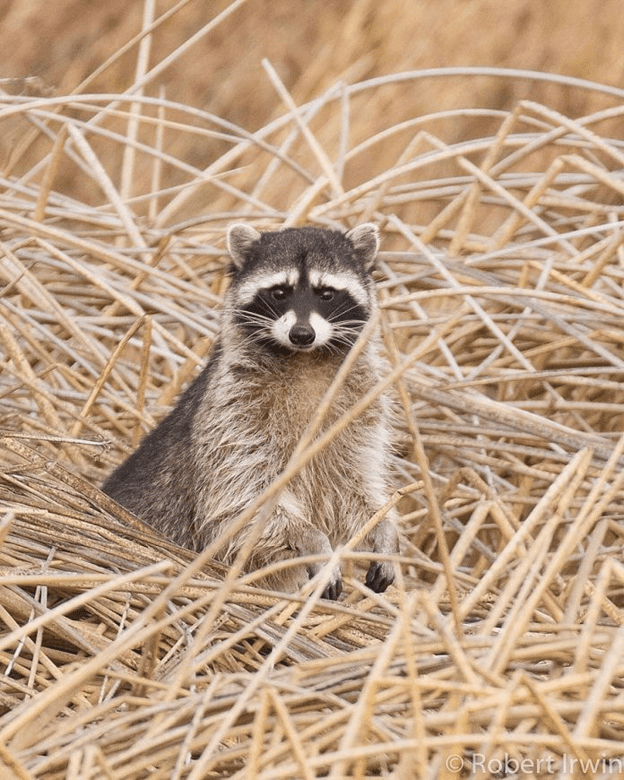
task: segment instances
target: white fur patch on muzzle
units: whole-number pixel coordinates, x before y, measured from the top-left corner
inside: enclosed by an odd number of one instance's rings
[[[291,349],[305,349],[309,350],[324,345],[330,340],[332,333],[332,327],[325,319],[315,312],[312,312],[308,322],[304,322],[298,321],[295,311],[289,310],[272,324],[271,329],[271,333],[276,342]],[[293,343],[290,338],[291,329],[297,324],[304,324],[308,325],[313,329],[315,336],[313,342],[303,347],[298,346]]]

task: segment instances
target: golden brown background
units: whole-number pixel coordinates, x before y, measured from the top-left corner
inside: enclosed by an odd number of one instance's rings
[[[269,58],[298,103],[302,102],[342,79],[350,82],[399,71],[426,68],[476,65],[543,70],[622,86],[624,71],[624,17],[620,0],[508,0],[354,0],[314,0],[300,1],[247,0],[152,83],[148,91],[155,94],[160,84],[166,85],[167,98],[205,108],[253,130],[261,125],[275,109],[278,99],[260,64],[263,57]],[[0,78],[38,77],[45,86],[61,94],[74,88],[140,30],[144,4],[141,0],[6,0],[0,4]],[[192,0],[155,33],[150,62],[157,63],[231,3]],[[508,107],[515,98],[528,96],[543,101],[545,88],[519,83],[486,82],[482,87],[488,105]],[[136,60],[136,47],[97,79],[89,90],[122,91],[132,82]],[[422,113],[441,107],[440,82],[424,81],[413,107]],[[585,95],[556,88],[547,94],[565,114],[583,111]],[[467,92],[470,83],[459,79],[455,86],[460,104],[475,105],[483,103]],[[156,16],[176,5],[172,2],[156,3]],[[453,87],[445,81],[444,100],[449,101]]]

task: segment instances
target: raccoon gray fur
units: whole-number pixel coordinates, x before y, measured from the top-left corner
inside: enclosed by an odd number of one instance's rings
[[[175,408],[107,479],[102,489],[128,509],[179,544],[199,551],[216,538],[284,469],[301,436],[349,350],[377,306],[371,274],[379,243],[377,228],[367,222],[347,232],[308,227],[261,233],[246,224],[231,225],[227,233],[231,281],[224,300],[220,334],[206,367],[183,394]],[[380,398],[338,435],[290,481],[263,527],[246,567],[251,571],[273,561],[305,555],[330,554],[335,547],[350,540],[388,499],[389,426],[386,399]],[[325,430],[378,382],[380,361],[374,338],[365,346],[335,398],[322,426]],[[382,555],[398,553],[398,534],[391,514],[370,533],[365,546]],[[295,589],[321,569],[322,565],[291,567],[270,584],[285,590]],[[367,571],[366,584],[379,593],[395,579],[392,562],[375,560]],[[216,557],[231,564],[248,533],[248,525],[231,538]],[[343,589],[339,567],[332,571],[324,596],[335,600]]]

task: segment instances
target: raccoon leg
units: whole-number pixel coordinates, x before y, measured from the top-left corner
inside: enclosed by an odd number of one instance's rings
[[[291,541],[291,546],[300,556],[315,555],[330,555],[333,551],[328,538],[324,533],[310,524],[298,525],[296,529],[296,539]],[[330,580],[322,594],[323,598],[334,600],[338,598],[342,590],[342,580],[340,567],[336,565],[332,571]],[[326,566],[323,562],[310,563],[307,567],[310,580]]]
[[[391,520],[381,520],[369,536],[373,552],[384,554],[397,554],[399,550],[399,536],[396,527]],[[366,586],[375,592],[383,592],[395,579],[394,565],[387,561],[375,561],[370,565],[365,582]]]

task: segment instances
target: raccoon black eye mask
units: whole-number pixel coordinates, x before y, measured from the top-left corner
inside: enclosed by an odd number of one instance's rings
[[[220,334],[205,368],[185,391],[174,408],[144,439],[139,448],[108,477],[102,489],[134,513],[184,547],[200,550],[227,530],[229,524],[283,471],[303,432],[355,339],[377,308],[371,275],[378,248],[378,228],[366,222],[346,233],[309,226],[262,233],[243,223],[230,226],[227,236],[231,283],[224,301]],[[387,501],[390,436],[386,398],[380,398],[352,422],[290,481],[264,525],[246,565],[250,571],[279,560],[301,556],[329,556],[332,550],[350,540]],[[368,341],[337,394],[323,424],[327,429],[377,383],[380,373],[377,339]],[[370,532],[363,546],[384,557],[398,552],[399,540],[392,512]],[[268,586],[292,591],[321,570],[323,561],[306,566],[296,564],[269,578]],[[366,584],[379,593],[394,580],[393,563],[376,559],[367,571]],[[243,544],[251,526],[246,526],[228,539],[217,556],[230,564]],[[342,590],[341,569],[335,567],[323,595],[336,600]]]

